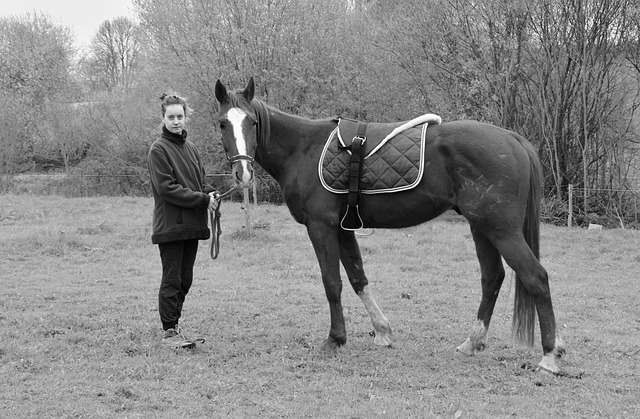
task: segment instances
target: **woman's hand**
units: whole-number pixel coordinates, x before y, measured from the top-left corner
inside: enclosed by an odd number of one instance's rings
[[[208,206],[208,210],[214,212],[218,209],[219,205],[220,195],[218,192],[211,192],[210,194],[209,192],[210,198],[209,204]]]

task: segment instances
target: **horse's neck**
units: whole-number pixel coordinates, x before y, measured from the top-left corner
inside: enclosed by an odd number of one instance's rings
[[[329,120],[321,121],[311,120],[283,112],[273,108],[270,112],[270,137],[267,152],[262,154],[258,162],[269,174],[277,180],[282,176],[287,167],[292,165],[297,166],[297,160],[313,153],[320,155],[324,142],[335,127],[335,123]]]

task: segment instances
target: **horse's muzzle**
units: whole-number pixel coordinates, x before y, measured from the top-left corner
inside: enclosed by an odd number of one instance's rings
[[[251,156],[239,154],[229,158],[232,169],[232,173],[237,186],[242,187],[250,187],[254,179],[254,170],[252,164],[254,160]]]

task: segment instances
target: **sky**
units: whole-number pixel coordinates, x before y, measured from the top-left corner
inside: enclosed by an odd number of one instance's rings
[[[10,1],[3,1],[0,10],[0,16],[4,17],[12,15],[22,15],[26,13],[41,12],[49,16],[53,23],[69,27],[74,35],[77,48],[83,48],[87,47],[101,24],[106,20],[110,20],[116,17],[125,16],[134,19],[133,9],[131,0],[14,0]]]

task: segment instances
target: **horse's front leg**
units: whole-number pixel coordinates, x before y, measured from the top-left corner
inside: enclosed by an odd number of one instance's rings
[[[311,222],[307,224],[307,230],[315,251],[320,267],[322,279],[329,305],[331,322],[329,336],[322,346],[322,350],[329,353],[335,354],[338,347],[344,345],[347,339],[342,305],[341,301],[342,283],[340,276],[339,261],[338,230],[320,222]]]
[[[391,338],[392,330],[389,322],[378,306],[373,296],[370,291],[367,278],[364,271],[361,254],[354,232],[341,229],[338,234],[340,253],[340,258],[347,274],[352,287],[363,303],[371,319],[375,335],[374,340],[374,344],[382,346],[392,346]]]

